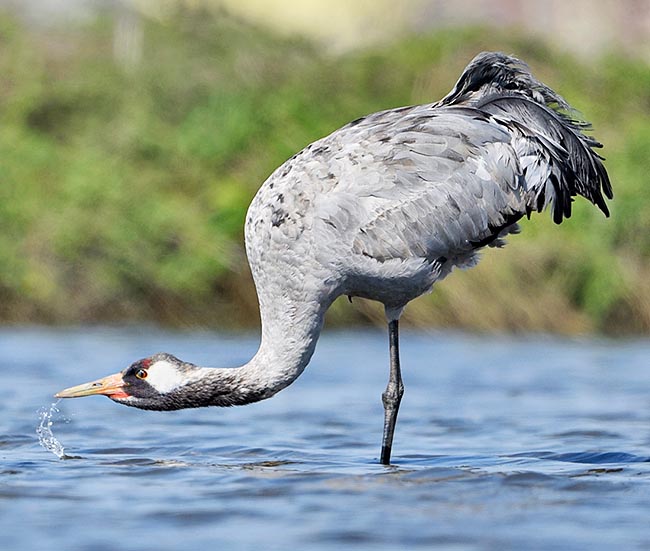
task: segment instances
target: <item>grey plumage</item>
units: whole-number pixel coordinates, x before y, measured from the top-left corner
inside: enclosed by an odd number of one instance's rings
[[[104,394],[125,405],[149,409],[176,409],[211,405],[224,406],[240,405],[268,398],[290,384],[301,374],[313,354],[327,308],[340,295],[367,297],[384,303],[389,324],[390,378],[384,397],[385,418],[380,462],[390,462],[393,434],[403,389],[398,352],[398,320],[405,305],[449,274],[453,267],[470,267],[477,261],[476,252],[484,246],[502,246],[506,235],[519,232],[518,220],[551,205],[555,223],[569,217],[574,196],[581,195],[608,214],[605,198],[612,198],[612,189],[601,158],[593,151],[601,145],[585,132],[589,124],[579,121],[566,101],[531,75],[524,62],[499,53],[481,53],[468,66],[451,92],[438,103],[381,111],[356,120],[302,150],[276,170],[261,187],[248,209],[245,228],[246,248],[259,299],[262,330],[260,349],[249,362],[238,368],[203,368],[164,354],[137,362],[120,374],[61,391],[59,398]]]
[[[318,301],[345,293],[378,300],[397,312],[410,300],[421,295],[455,266],[466,267],[475,264],[475,252],[485,245],[502,246],[502,236],[518,231],[517,220],[552,204],[553,218],[557,223],[570,216],[573,197],[580,194],[609,215],[604,197],[612,198],[612,189],[601,159],[593,150],[601,145],[585,132],[589,125],[574,118],[574,112],[563,98],[535,79],[521,60],[498,53],[481,53],[468,65],[451,93],[437,103],[389,110],[358,119],[302,150],[273,173],[259,191],[250,208],[246,228],[247,252],[259,288],[273,285],[265,266],[281,266],[294,252],[302,256],[301,263],[330,282],[318,287]]]

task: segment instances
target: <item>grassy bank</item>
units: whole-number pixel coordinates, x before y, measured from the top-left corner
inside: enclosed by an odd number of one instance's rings
[[[0,321],[50,323],[148,321],[178,325],[251,326],[257,323],[257,305],[243,250],[242,224],[246,208],[255,191],[272,170],[305,145],[357,117],[375,110],[436,99],[447,92],[468,60],[484,48],[518,54],[532,66],[536,74],[584,112],[607,147],[603,150],[616,192],[608,221],[583,200],[576,204],[574,216],[558,228],[545,216],[536,216],[504,250],[488,251],[477,269],[455,274],[407,310],[407,322],[424,326],[450,326],[486,330],[602,331],[612,333],[646,332],[650,327],[650,201],[645,187],[650,168],[650,68],[613,55],[587,67],[547,46],[520,36],[477,30],[448,31],[406,39],[377,50],[329,58],[304,41],[281,38],[228,18],[186,11],[168,22],[145,22],[142,58],[136,69],[121,68],[113,61],[112,22],[107,18],[82,27],[29,32],[5,16],[0,22]],[[335,303],[330,323],[378,320],[382,310],[365,301]]]

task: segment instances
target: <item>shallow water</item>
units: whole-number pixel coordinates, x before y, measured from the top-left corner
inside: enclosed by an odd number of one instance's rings
[[[272,399],[241,408],[192,410],[168,413],[146,412],[117,405],[102,396],[60,401],[50,427],[70,459],[61,459],[38,444],[39,410],[49,410],[56,390],[115,372],[138,358],[164,350],[191,361],[213,365],[240,365],[254,353],[258,338],[206,333],[173,333],[143,328],[63,330],[25,328],[0,330],[0,529],[2,549],[75,550],[283,549],[650,549],[650,341],[565,340],[550,338],[494,338],[442,333],[403,333],[402,360],[406,388],[394,445],[394,467],[378,466],[382,418],[381,394],[387,378],[387,346],[382,332],[325,333],[310,366],[294,384]]]

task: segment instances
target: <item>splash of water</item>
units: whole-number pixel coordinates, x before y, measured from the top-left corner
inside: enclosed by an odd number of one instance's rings
[[[49,408],[44,407],[39,410],[39,414],[40,422],[36,430],[39,439],[39,443],[47,450],[56,455],[59,459],[63,459],[67,457],[65,453],[63,445],[59,441],[53,434],[52,429],[53,421],[52,416],[60,411],[57,406],[60,400],[52,403]]]

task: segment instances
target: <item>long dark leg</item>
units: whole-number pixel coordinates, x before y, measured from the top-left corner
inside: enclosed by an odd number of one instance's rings
[[[399,407],[404,390],[400,369],[399,352],[399,343],[398,320],[389,321],[388,329],[389,333],[390,367],[390,373],[387,387],[382,397],[385,412],[383,438],[382,443],[381,456],[380,460],[382,464],[386,465],[390,464],[390,460],[393,438]]]

